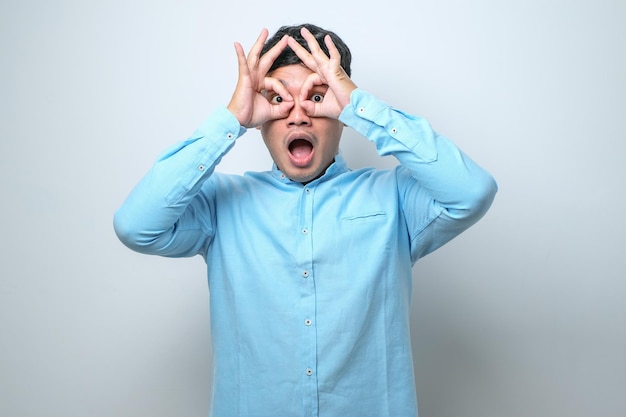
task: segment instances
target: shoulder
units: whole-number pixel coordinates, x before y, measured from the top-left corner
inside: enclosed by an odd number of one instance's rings
[[[214,172],[212,176],[205,182],[202,189],[202,193],[213,198],[217,197],[221,200],[241,199],[245,195],[257,195],[275,187],[275,182],[270,172],[247,172],[243,174],[238,174],[219,172]]]
[[[408,170],[400,165],[396,166],[396,167],[384,169],[368,167],[348,171],[339,176],[337,179],[339,183],[345,186],[360,187],[370,187],[386,189],[403,181],[409,175]]]

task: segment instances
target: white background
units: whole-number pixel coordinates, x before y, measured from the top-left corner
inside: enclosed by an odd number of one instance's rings
[[[412,327],[419,406],[421,417],[580,417],[626,416],[626,255],[624,251],[626,188],[626,130],[626,3],[620,0],[428,1],[341,2],[164,0],[2,0],[0,7],[0,181],[2,225],[0,260],[0,415],[8,417],[135,416],[207,416],[211,380],[208,293],[202,258],[174,260],[135,254],[121,245],[114,235],[111,216],[164,147],[186,138],[214,108],[227,103],[237,78],[233,41],[240,41],[248,50],[263,26],[272,32],[284,24],[311,22],[335,31],[352,47],[354,82],[398,108],[424,117],[494,175],[501,187],[491,210],[479,224],[415,266]],[[271,162],[255,129],[242,138],[218,169],[229,172],[269,169]],[[369,142],[347,129],[341,147],[351,166],[393,166],[394,160],[377,158]]]

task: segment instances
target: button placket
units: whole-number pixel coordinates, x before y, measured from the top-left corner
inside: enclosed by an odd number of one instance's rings
[[[316,370],[317,364],[317,332],[315,331],[316,289],[314,277],[313,240],[313,221],[315,186],[306,186],[301,189],[300,200],[299,234],[298,239],[299,264],[301,268],[300,277],[301,294],[299,317],[302,333],[302,360],[301,364],[304,368],[303,406],[307,414],[316,415],[318,399]]]

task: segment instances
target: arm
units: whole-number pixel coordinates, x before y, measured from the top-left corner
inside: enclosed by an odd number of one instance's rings
[[[469,227],[484,215],[493,201],[497,188],[494,179],[461,151],[450,141],[434,132],[426,120],[397,110],[359,89],[341,68],[339,53],[328,36],[325,40],[330,56],[326,56],[309,33],[304,28],[302,34],[306,38],[311,52],[307,51],[293,40],[289,38],[289,45],[313,72],[302,89],[301,101],[308,97],[308,90],[315,85],[327,84],[329,88],[322,103],[301,102],[311,116],[336,118],[374,142],[380,155],[393,155],[402,163],[398,173],[399,192],[412,244],[411,249],[413,261],[439,247]]]
[[[398,170],[400,192],[412,246],[412,255],[414,261],[441,246],[468,228],[482,217],[491,205],[497,190],[496,182],[490,174],[479,166],[446,138],[436,133],[425,119],[407,114],[393,108],[358,88],[353,91],[350,103],[340,115],[340,120],[374,142],[380,155],[393,155],[400,161],[402,169]]]
[[[200,192],[204,183],[210,178],[220,160],[232,147],[237,139],[250,127],[255,127],[269,120],[284,117],[293,105],[293,101],[282,84],[268,76],[267,72],[276,58],[287,45],[287,39],[283,38],[261,58],[260,53],[268,34],[264,28],[246,57],[240,44],[235,43],[239,74],[237,85],[228,106],[218,109],[190,138],[167,150],[156,162],[152,168],[133,190],[114,216],[114,228],[121,241],[130,248],[139,252],[167,256],[191,256],[205,251],[212,238],[214,219],[211,211],[212,205],[211,196]],[[285,101],[279,105],[271,105],[262,93],[267,87],[284,95]]]
[[[114,229],[120,240],[128,247],[138,252],[168,256],[192,256],[202,251],[210,240],[213,228],[210,216],[195,217],[196,212],[210,210],[208,202],[197,197],[202,185],[213,173],[215,168],[223,156],[232,148],[236,139],[246,131],[225,107],[216,110],[190,138],[166,150],[157,160],[151,169],[135,187],[114,215]]]

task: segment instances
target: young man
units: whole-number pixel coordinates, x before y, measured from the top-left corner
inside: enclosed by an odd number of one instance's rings
[[[398,111],[357,87],[350,77],[350,51],[334,33],[309,25],[282,28],[266,43],[268,33],[264,29],[246,57],[240,44],[235,44],[239,69],[238,82],[229,105],[216,110],[192,136],[164,153],[115,214],[115,230],[124,244],[139,252],[174,257],[201,255],[207,260],[213,351],[213,389],[210,414],[214,417],[358,416],[409,417],[417,414],[409,329],[412,265],[475,223],[489,208],[497,189],[494,179],[447,139],[435,133],[424,119]],[[275,163],[271,170],[238,176],[214,173],[215,166],[248,128],[258,128]],[[393,155],[401,162],[394,170],[349,169],[337,148],[345,124],[375,143],[380,155]]]

